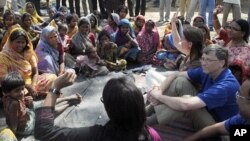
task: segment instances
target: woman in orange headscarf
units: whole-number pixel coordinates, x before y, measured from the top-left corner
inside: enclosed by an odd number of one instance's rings
[[[16,71],[20,73],[24,79],[26,84],[31,86],[36,90],[39,92],[43,92],[48,91],[48,89],[52,82],[56,77],[56,75],[50,74],[46,74],[38,75],[37,62],[38,61],[31,42],[27,34],[23,29],[19,28],[14,28],[11,33],[9,37],[3,48],[2,52],[0,52],[0,80],[2,79],[4,75],[10,72]]]

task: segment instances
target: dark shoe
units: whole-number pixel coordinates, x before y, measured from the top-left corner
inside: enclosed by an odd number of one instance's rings
[[[209,27],[209,30],[212,31],[213,31],[213,27]]]

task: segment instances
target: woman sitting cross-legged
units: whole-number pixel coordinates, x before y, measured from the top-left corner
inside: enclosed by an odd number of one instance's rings
[[[94,125],[89,127],[71,128],[54,126],[54,108],[56,100],[58,95],[51,93],[47,96],[45,101],[43,107],[36,110],[37,117],[35,127],[35,135],[36,139],[50,141],[77,141],[81,140],[92,141],[159,141],[161,140],[159,136],[155,130],[147,126],[146,125],[146,114],[144,106],[144,102],[143,97],[141,91],[137,88],[132,80],[124,77],[122,78],[114,78],[108,81],[104,88],[101,100],[103,103],[108,116],[110,120],[104,125]],[[55,88],[59,90],[68,85],[73,83],[76,77],[75,73],[67,72],[56,79],[53,84],[52,88]]]

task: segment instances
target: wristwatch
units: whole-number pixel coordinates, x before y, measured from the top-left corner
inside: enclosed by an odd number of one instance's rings
[[[61,93],[60,90],[56,88],[50,88],[49,91],[50,92],[53,94],[57,95],[58,97]]]

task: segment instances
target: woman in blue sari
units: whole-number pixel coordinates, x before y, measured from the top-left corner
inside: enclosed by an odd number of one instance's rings
[[[135,36],[134,32],[130,23],[127,19],[122,19],[119,23],[118,28],[119,28],[117,32],[116,32],[111,35],[112,41],[116,43],[118,47],[118,54],[120,58],[125,58],[123,59],[129,60],[136,61],[138,53],[139,53],[140,49],[137,42],[135,38]]]
[[[38,58],[38,67],[39,73],[50,73],[58,75],[56,76],[63,74],[64,70],[64,51],[62,45],[58,39],[58,34],[55,28],[51,26],[47,26],[42,30],[41,37],[36,49],[35,50],[36,53]]]

